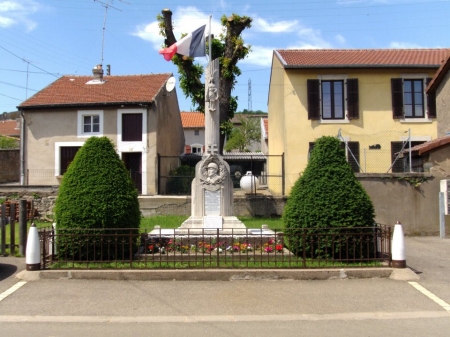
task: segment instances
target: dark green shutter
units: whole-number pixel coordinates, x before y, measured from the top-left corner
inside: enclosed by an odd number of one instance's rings
[[[403,83],[401,78],[392,78],[391,81],[392,100],[392,104],[393,118],[396,119],[403,118],[403,109],[404,111],[403,102]]]
[[[399,152],[401,151],[403,146],[403,142],[399,141],[397,142],[391,142],[391,163],[395,163],[392,167],[392,171],[393,173],[398,172],[404,172],[404,163],[403,158],[399,158],[394,162],[394,161],[397,157]]]
[[[348,118],[349,120],[354,119],[358,119],[359,117],[359,102],[358,83],[358,79],[356,78],[354,79],[347,79],[347,98]]]
[[[436,97],[435,92],[434,92],[427,94],[427,112],[428,118],[435,118],[437,117],[436,104]],[[433,78],[427,78],[426,81],[426,88],[428,85],[432,79]]]
[[[308,79],[307,82],[307,88],[308,110],[308,119],[311,120],[320,120],[320,92],[319,88],[320,84],[319,80]]]
[[[348,143],[347,141],[348,150],[347,155],[348,161],[354,173],[359,173],[360,171],[359,160],[360,162],[360,151],[359,142],[349,141]]]

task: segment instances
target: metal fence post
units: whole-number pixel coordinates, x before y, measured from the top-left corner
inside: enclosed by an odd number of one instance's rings
[[[26,200],[22,199],[20,200],[19,201],[19,253],[21,256],[25,256],[26,252],[27,230],[27,215]]]
[[[1,239],[0,246],[0,253],[3,257],[6,253],[5,241],[6,239],[6,228],[5,221],[2,213],[2,217],[0,217],[0,228],[1,234],[0,241]]]
[[[10,255],[13,256],[15,255],[15,222],[16,212],[15,214],[16,207],[15,203],[11,203],[10,206]]]

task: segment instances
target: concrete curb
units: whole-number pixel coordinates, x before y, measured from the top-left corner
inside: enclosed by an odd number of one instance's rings
[[[237,270],[233,269],[183,270],[58,270],[30,271],[24,270],[16,275],[17,278],[27,281],[33,281],[45,279],[76,279],[99,280],[128,280],[151,281],[227,281],[250,280],[322,280],[339,279],[390,278],[396,280],[417,280],[419,277],[412,271],[408,268],[401,269],[385,268],[368,268],[362,269],[355,268],[351,269],[281,269],[266,269],[262,270],[244,269]]]

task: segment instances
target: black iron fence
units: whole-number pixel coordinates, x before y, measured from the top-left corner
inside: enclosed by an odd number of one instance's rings
[[[78,268],[85,269],[130,268],[134,269],[169,268],[175,269],[184,268],[288,268],[359,267],[391,265],[391,227],[377,224],[372,227],[283,230],[251,229],[231,229],[227,230],[211,229],[172,229],[154,230],[149,233],[143,233],[135,229],[77,229],[56,231],[52,228],[40,230],[41,252],[41,269],[69,269]]]
[[[230,167],[230,177],[233,183],[233,188],[240,189],[240,179],[248,172],[252,172],[252,175],[258,177],[260,189],[266,189],[270,183],[271,187],[280,190],[284,195],[284,155],[267,155],[251,153],[226,153],[223,157]],[[158,194],[167,195],[191,195],[191,182],[195,177],[195,166],[203,157],[197,154],[186,154],[179,157],[167,156],[158,156]]]

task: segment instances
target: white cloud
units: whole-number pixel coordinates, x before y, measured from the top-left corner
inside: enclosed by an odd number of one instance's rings
[[[303,28],[298,31],[298,37],[297,41],[295,41],[289,46],[286,48],[293,49],[318,49],[333,48],[332,44],[324,39],[321,35],[320,31],[309,28]]]
[[[403,42],[391,42],[389,46],[389,48],[396,49],[412,49],[423,48],[423,47],[413,43]]]
[[[173,13],[172,17],[174,34],[178,41],[182,34],[191,32],[203,25],[209,23],[209,15],[202,12],[195,7],[189,6],[191,7],[178,7]],[[158,21],[152,21],[154,22],[137,26],[132,35],[139,37],[144,40],[151,42],[155,50],[159,50],[164,42],[164,38],[159,33]],[[216,36],[220,35],[222,28],[219,20],[212,20],[211,26],[211,32]]]
[[[261,18],[257,18],[253,20],[252,25],[252,29],[253,29],[260,32],[279,33],[292,32],[297,29],[298,24],[298,20],[286,21],[281,21],[270,23],[265,20]]]
[[[251,45],[251,51],[248,55],[248,57],[240,61],[239,60],[239,64],[250,64],[262,66],[271,66],[273,52],[275,48],[266,47],[262,46],[255,46]]]
[[[11,0],[7,1],[0,1],[0,28],[6,28],[15,25],[24,25],[27,30],[30,31],[34,29],[37,25],[35,21],[32,20],[28,17],[30,16],[39,10],[40,6],[39,4],[32,0]]]
[[[343,36],[339,34],[335,36],[336,41],[340,44],[345,44],[346,42],[345,36],[344,38]]]

